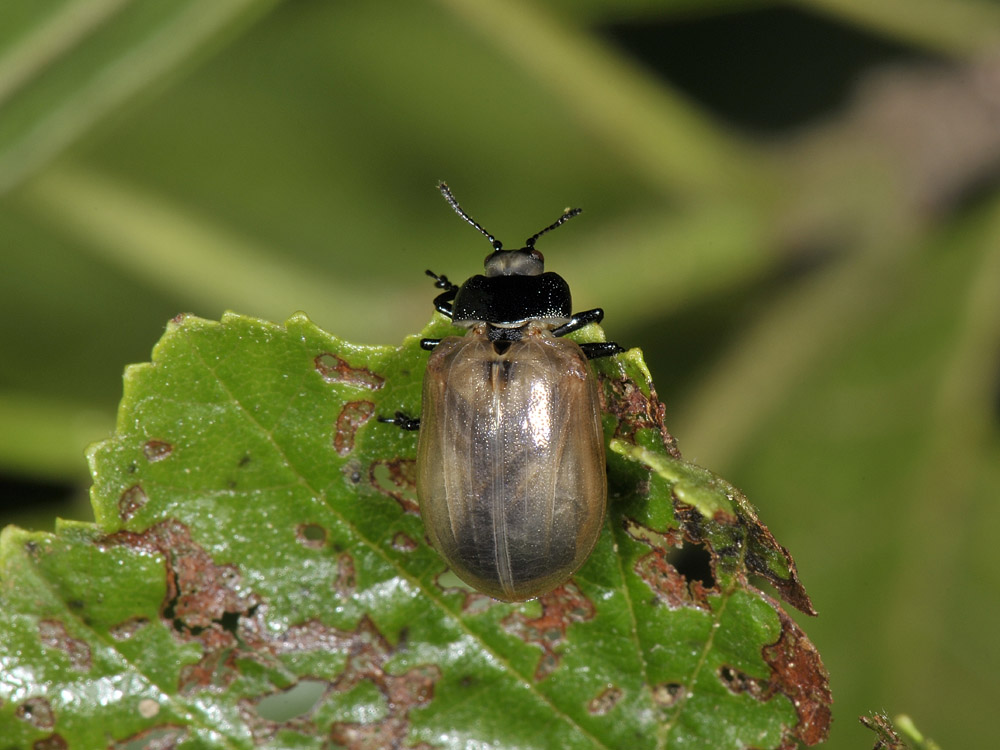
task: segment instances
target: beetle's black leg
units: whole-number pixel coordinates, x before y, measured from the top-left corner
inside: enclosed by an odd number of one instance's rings
[[[420,344],[421,348],[428,351],[432,350],[440,343],[441,339],[436,339],[424,338],[426,339],[421,339]]]
[[[579,329],[591,323],[599,323],[603,319],[604,313],[603,309],[599,308],[594,309],[574,314],[568,322],[552,330],[553,335],[559,337]]]
[[[378,417],[379,422],[395,425],[401,429],[411,431],[418,430],[420,426],[420,418],[415,419],[410,418],[401,412],[397,411],[393,417]]]
[[[429,269],[424,272],[435,280],[434,287],[445,290],[434,299],[434,305],[436,310],[447,317],[451,319],[453,307],[451,303],[454,299],[460,287],[453,283],[444,275],[438,275]]]
[[[626,350],[615,342],[596,342],[592,343],[584,343],[579,345],[588,359],[593,359],[616,355]]]
[[[450,319],[453,314],[453,308],[452,303],[458,291],[457,287],[445,291],[434,298],[434,306],[436,310]]]

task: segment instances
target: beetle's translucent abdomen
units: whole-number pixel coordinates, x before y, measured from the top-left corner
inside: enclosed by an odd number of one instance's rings
[[[417,485],[422,517],[433,545],[462,580],[497,599],[522,600],[538,596],[565,581],[587,559],[601,531],[607,495],[603,441],[597,387],[580,346],[567,339],[556,338],[541,328],[528,326],[522,339],[497,347],[483,335],[445,338],[432,352],[425,375],[417,467]]]

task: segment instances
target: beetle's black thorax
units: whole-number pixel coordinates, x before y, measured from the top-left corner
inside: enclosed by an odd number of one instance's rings
[[[558,273],[546,272],[536,275],[503,275],[493,276],[475,275],[468,279],[459,289],[453,303],[453,321],[457,323],[488,323],[493,328],[519,328],[529,321],[550,322],[554,325],[565,323],[572,315],[571,295],[568,284]]]

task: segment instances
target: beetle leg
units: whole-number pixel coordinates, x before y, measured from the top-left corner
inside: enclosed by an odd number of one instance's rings
[[[434,349],[441,341],[441,339],[436,339],[424,338],[426,339],[421,339],[420,344],[421,348],[429,351]]]
[[[393,417],[378,417],[378,421],[382,423],[392,424],[404,430],[411,431],[418,430],[420,425],[420,418],[410,418],[401,412],[397,411]]]
[[[603,319],[604,313],[603,309],[599,308],[595,308],[583,312],[574,314],[567,323],[552,330],[553,335],[559,337],[579,329],[591,323],[599,323]]]
[[[434,306],[437,311],[449,318],[452,318],[453,312],[452,300],[454,300],[458,290],[456,287],[446,291],[434,298]]]
[[[616,355],[626,350],[615,342],[596,342],[592,343],[584,343],[579,345],[588,359],[592,359]]]
[[[444,275],[438,275],[429,269],[424,272],[435,280],[434,287],[445,290],[434,299],[435,309],[447,317],[451,319],[453,308],[451,302],[453,301],[460,287],[453,283]]]

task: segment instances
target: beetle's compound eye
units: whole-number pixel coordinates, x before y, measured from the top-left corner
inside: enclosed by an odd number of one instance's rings
[[[487,277],[519,275],[529,276],[540,275],[544,270],[544,258],[540,252],[531,248],[525,248],[511,251],[498,250],[489,255],[484,261],[485,273]]]

